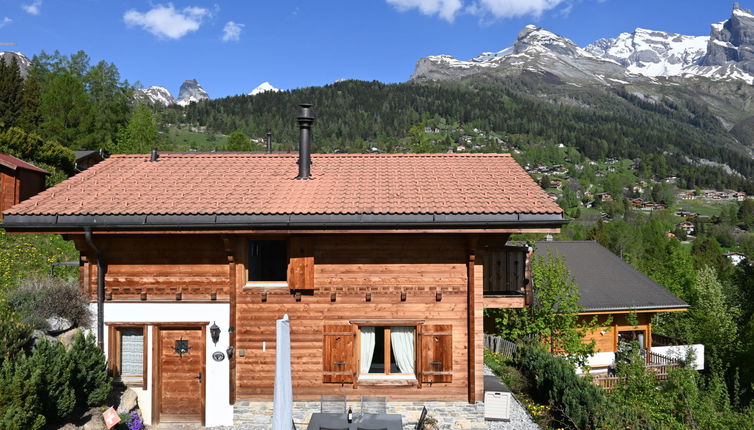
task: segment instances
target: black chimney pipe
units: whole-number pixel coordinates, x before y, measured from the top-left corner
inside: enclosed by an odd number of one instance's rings
[[[160,155],[159,154],[157,149],[155,148],[154,148],[151,150],[149,162],[154,162],[158,161]]]
[[[268,130],[267,135],[266,146],[266,150],[267,154],[271,154],[272,152],[272,134],[271,130]]]
[[[311,139],[311,127],[314,122],[315,118],[314,114],[311,109],[312,105],[305,103],[299,105],[301,109],[297,118],[299,124],[300,130],[299,157],[298,163],[299,165],[299,174],[295,179],[310,179],[311,151],[310,153]]]

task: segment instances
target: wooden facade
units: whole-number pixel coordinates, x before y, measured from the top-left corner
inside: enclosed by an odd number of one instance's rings
[[[20,168],[10,168],[6,165],[0,163],[0,213],[21,202],[37,194],[45,189],[45,180],[47,173],[39,171],[31,170]]]
[[[288,245],[287,283],[249,282],[248,244],[260,236],[209,234],[96,234],[95,240],[106,260],[105,293],[106,303],[225,302],[230,303],[231,344],[236,351],[230,361],[230,402],[240,399],[272,399],[275,364],[275,320],[288,313],[290,319],[293,390],[296,399],[314,399],[323,394],[384,395],[394,399],[482,400],[483,396],[483,316],[486,265],[490,244],[504,246],[507,234],[479,238],[479,234],[323,234],[262,236],[266,239],[286,240]],[[416,375],[402,379],[361,378],[359,374],[359,326],[407,326],[416,327]],[[97,257],[80,235],[69,235],[81,252],[81,286],[96,301]],[[156,399],[154,408],[162,407]]]

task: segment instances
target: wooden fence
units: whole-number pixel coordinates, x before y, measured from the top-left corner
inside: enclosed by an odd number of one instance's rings
[[[515,343],[507,340],[501,337],[485,334],[484,337],[484,346],[488,349],[493,352],[499,353],[509,358],[512,358],[514,353],[518,347]]]

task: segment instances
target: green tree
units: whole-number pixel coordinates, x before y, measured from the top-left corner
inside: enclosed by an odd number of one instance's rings
[[[251,146],[249,138],[240,130],[234,130],[230,135],[227,142],[227,150],[240,152],[247,151],[251,151]]]
[[[74,337],[74,341],[68,356],[70,361],[75,363],[73,385],[76,392],[76,397],[80,406],[95,406],[103,403],[112,390],[112,380],[107,371],[106,361],[103,352],[97,345],[92,334],[85,336],[80,332]]]
[[[540,337],[549,347],[552,352],[568,354],[568,359],[579,365],[584,365],[588,356],[594,352],[594,341],[584,343],[583,339],[587,332],[597,326],[597,321],[580,321],[578,313],[583,309],[579,304],[579,290],[562,258],[549,254],[535,256],[532,265],[532,274],[534,301],[529,309],[508,309],[488,310],[488,315],[495,318],[497,332],[506,339],[517,340],[531,335]]]
[[[37,132],[41,122],[40,106],[41,102],[41,90],[37,78],[30,75],[25,79],[24,84],[21,102],[21,106],[20,115],[17,123],[19,127],[29,132]]]
[[[132,153],[140,154],[149,152],[150,150],[158,147],[158,133],[155,119],[149,106],[142,103],[136,107],[128,122],[127,126],[120,134],[116,145],[111,152],[124,153]]]
[[[698,271],[695,286],[697,299],[689,311],[689,317],[693,323],[692,328],[695,341],[705,345],[706,362],[710,362],[710,358],[719,360],[726,361],[739,349],[738,328],[736,320],[740,312],[738,307],[729,305],[726,301],[723,290],[723,286],[719,280],[714,269],[709,266],[705,266]]]
[[[11,430],[36,430],[42,428],[46,422],[39,397],[37,393],[42,377],[42,369],[34,367],[32,363],[22,354],[14,360],[5,360],[0,367],[0,428]]]
[[[23,83],[20,73],[19,64],[14,56],[8,65],[3,59],[0,59],[0,123],[7,127],[17,125],[22,105]]]
[[[51,78],[42,95],[40,107],[41,121],[40,130],[44,138],[55,140],[72,149],[83,149],[95,146],[95,141],[92,132],[92,108],[82,80],[69,72],[63,72]]]

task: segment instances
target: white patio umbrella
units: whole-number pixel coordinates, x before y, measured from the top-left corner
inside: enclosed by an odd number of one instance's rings
[[[276,366],[274,386],[274,405],[272,421],[272,430],[290,430],[293,428],[292,405],[292,390],[291,369],[290,346],[290,323],[287,313],[282,318],[276,321]]]

